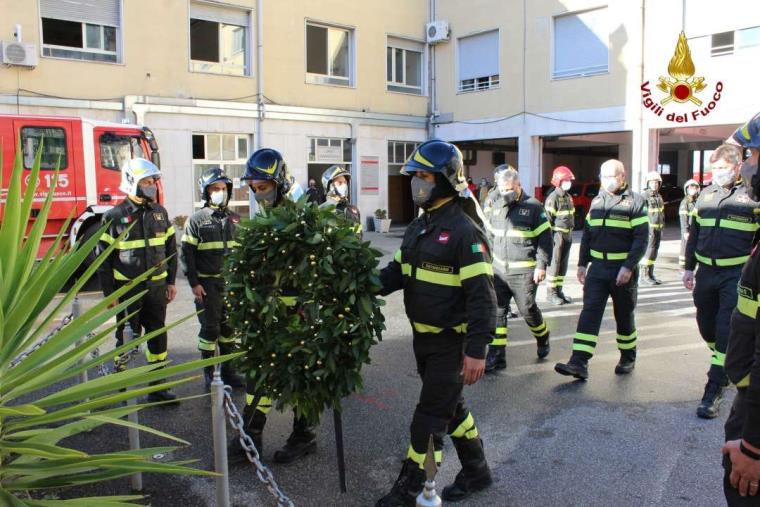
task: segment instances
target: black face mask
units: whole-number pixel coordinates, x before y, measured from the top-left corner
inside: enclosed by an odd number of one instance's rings
[[[149,186],[143,187],[138,186],[137,192],[137,196],[151,202],[156,202],[158,188],[154,184]]]
[[[513,190],[509,190],[502,194],[502,198],[504,199],[505,205],[510,206],[517,202],[518,198],[518,194],[517,192]]]
[[[760,174],[758,171],[758,167],[757,163],[751,163],[746,161],[741,164],[740,171],[741,177],[747,187],[747,192],[748,196],[751,200],[756,201],[760,199]]]
[[[415,204],[425,210],[429,209],[437,199],[448,197],[456,194],[456,192],[447,181],[440,173],[435,173],[435,183],[428,182],[416,176],[412,177],[411,185],[412,197]]]

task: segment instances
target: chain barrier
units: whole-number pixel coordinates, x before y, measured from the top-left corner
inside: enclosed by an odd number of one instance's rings
[[[248,460],[253,466],[257,477],[267,488],[270,493],[277,501],[279,507],[294,507],[293,503],[279,488],[270,470],[260,460],[260,456],[251,438],[246,432],[244,428],[244,420],[242,416],[235,405],[230,393],[230,386],[225,385],[223,402],[224,410],[228,423],[233,427],[246,454]]]
[[[28,350],[22,353],[10,362],[10,367],[12,368],[16,366],[48,342],[59,332],[75,318],[72,312],[62,319],[61,323],[47,334],[44,338]]]
[[[108,367],[105,363],[102,363],[97,366],[97,370],[100,376],[106,376],[118,372],[126,370],[128,364],[138,356],[141,350],[141,347],[135,347],[124,354],[114,357],[114,365],[112,369]],[[99,348],[95,348],[90,354],[93,359],[97,359],[100,355]]]

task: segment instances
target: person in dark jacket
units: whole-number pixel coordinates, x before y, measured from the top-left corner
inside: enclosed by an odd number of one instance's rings
[[[326,200],[320,207],[334,206],[336,214],[343,217],[356,224],[355,229],[357,233],[362,233],[361,220],[361,216],[358,208],[350,203],[350,171],[338,165],[334,165],[325,170],[322,176],[322,185],[327,191]]]
[[[683,185],[684,193],[684,197],[679,206],[679,218],[681,237],[681,242],[679,256],[679,267],[683,270],[685,266],[685,254],[686,244],[689,236],[689,232],[693,218],[692,214],[701,188],[698,182],[694,179],[690,179]]]
[[[756,507],[760,505],[760,324],[758,313],[760,306],[760,253],[755,246],[743,268],[738,287],[738,303],[732,314],[725,366],[726,375],[737,387],[737,393],[729,416],[725,424],[725,443],[723,447],[724,491],[728,507]],[[742,179],[747,187],[747,195],[754,202],[760,201],[760,173],[758,169],[758,156],[760,152],[760,113],[735,132],[728,142],[737,143],[743,148],[749,150],[750,155],[743,163],[740,170]]]
[[[741,276],[742,266],[749,257],[759,225],[756,212],[760,204],[750,198],[744,180],[739,177],[739,169],[742,159],[742,151],[737,145],[725,144],[720,146],[711,154],[712,184],[701,191],[693,212],[694,217],[686,247],[683,283],[688,290],[693,290],[697,322],[700,333],[712,353],[711,363],[707,374],[708,378],[702,399],[697,408],[697,417],[710,419],[718,416],[724,389],[729,383],[724,367],[732,312],[737,304],[737,285]]]
[[[486,227],[493,245],[494,285],[497,297],[496,325],[494,341],[490,344],[486,364],[487,373],[506,368],[506,345],[508,337],[508,326],[507,307],[510,298],[514,297],[517,306],[537,343],[537,355],[541,360],[549,354],[549,329],[535,300],[538,284],[545,279],[547,265],[551,258],[552,247],[551,230],[543,207],[539,201],[525,194],[521,186],[518,172],[510,166],[502,165],[495,169],[496,186],[489,195],[483,210],[486,218]]]
[[[649,221],[649,232],[647,249],[642,261],[642,266],[641,279],[642,283],[649,285],[660,285],[662,282],[654,276],[654,268],[660,246],[664,221],[664,202],[659,192],[662,184],[662,178],[657,171],[650,171],[646,177],[646,189],[643,194],[647,201]]]
[[[142,275],[151,268],[156,268],[147,280],[140,283],[119,299],[123,301],[143,291],[147,291],[144,296],[116,316],[119,322],[134,313],[128,322],[134,336],[140,336],[143,329],[146,334],[165,327],[167,304],[175,298],[177,292],[175,285],[177,266],[177,253],[175,232],[167,212],[158,202],[158,181],[161,176],[158,167],[148,160],[137,158],[126,161],[123,166],[120,190],[128,197],[104,214],[103,222],[109,225],[100,238],[99,251],[116,242],[116,248],[100,266],[98,270],[99,278],[104,295],[108,296],[118,288]],[[168,335],[164,332],[147,341],[146,359],[149,364],[163,362],[168,359]],[[174,402],[177,398],[168,388],[148,394],[148,401]],[[124,338],[124,324],[120,324],[116,331],[117,346],[122,346]],[[128,234],[123,240],[118,237],[128,228]],[[124,367],[117,358],[117,369]],[[152,381],[151,385],[161,383]]]
[[[563,288],[565,276],[567,272],[570,251],[572,243],[572,234],[575,224],[575,207],[569,191],[575,178],[571,170],[565,166],[559,166],[554,169],[551,182],[555,189],[547,197],[544,204],[548,221],[551,227],[553,242],[552,258],[547,275],[547,299],[551,304],[560,305],[572,303],[572,299],[564,294]]]
[[[614,314],[617,327],[617,344],[621,354],[620,360],[615,368],[615,374],[629,374],[635,367],[637,335],[634,316],[637,299],[638,265],[646,250],[649,222],[645,199],[639,194],[632,192],[626,182],[626,174],[622,161],[608,160],[601,165],[601,191],[593,200],[587,215],[579,255],[577,278],[583,286],[583,308],[580,315],[573,343],[573,351],[568,363],[556,363],[555,369],[558,373],[584,380],[588,378],[588,361],[593,355],[597,343],[601,324],[608,298],[612,297]]]
[[[492,338],[496,304],[489,247],[476,210],[478,205],[474,198],[460,198],[456,194],[466,189],[461,153],[453,144],[434,140],[419,145],[405,165],[402,173],[413,176],[411,182],[413,200],[425,211],[407,227],[401,247],[381,274],[384,295],[403,288],[405,309],[413,330],[413,349],[422,383],[421,394],[411,422],[411,440],[401,472],[391,491],[376,503],[376,507],[414,507],[425,480],[423,465],[431,434],[434,444],[436,461],[441,462],[444,434],[451,436],[462,466],[453,484],[443,489],[442,497],[446,501],[458,501],[490,485],[492,480],[475,420],[465,404],[462,394],[464,384],[475,384],[484,374],[486,347]]]
[[[317,182],[313,179],[310,179],[308,183],[307,195],[308,201],[320,205],[324,203],[326,199],[325,193],[322,189],[317,186]]]
[[[218,345],[220,354],[229,354],[235,350],[233,331],[227,323],[226,308],[223,303],[226,290],[222,271],[226,254],[239,245],[234,239],[235,229],[240,220],[240,216],[228,209],[227,205],[232,194],[233,183],[219,167],[205,170],[198,181],[199,188],[204,207],[195,213],[188,219],[182,238],[181,258],[183,269],[194,296],[199,321],[201,325],[198,347],[203,359],[213,357]],[[224,383],[233,387],[243,387],[243,381],[236,375],[232,366],[228,361],[221,365],[221,375]],[[204,367],[205,386],[208,391],[213,378],[213,366]]]

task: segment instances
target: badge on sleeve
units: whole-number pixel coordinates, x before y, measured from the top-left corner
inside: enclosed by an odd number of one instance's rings
[[[482,243],[474,243],[471,245],[472,253],[480,253],[485,254],[487,251],[486,246]]]
[[[441,231],[435,241],[440,244],[445,245],[447,245],[450,238],[450,232],[448,231]]]

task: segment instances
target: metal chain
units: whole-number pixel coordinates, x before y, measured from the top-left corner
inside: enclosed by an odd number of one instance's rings
[[[260,456],[251,438],[246,432],[244,428],[244,421],[242,416],[235,405],[230,393],[230,386],[225,385],[223,403],[225,414],[229,423],[238,434],[239,441],[243,448],[250,463],[254,466],[256,475],[259,480],[266,485],[267,489],[277,501],[279,507],[294,507],[293,503],[279,488],[270,470],[260,460]]]
[[[22,353],[10,362],[10,367],[12,368],[16,366],[49,341],[59,332],[75,318],[72,312],[64,317],[59,325],[48,333],[44,338],[28,350]]]
[[[97,370],[100,376],[106,376],[120,371],[124,371],[129,363],[140,353],[140,347],[135,347],[124,354],[114,357],[114,366],[111,370],[104,362],[97,366]],[[93,359],[97,359],[100,355],[99,348],[95,348],[90,354]]]

